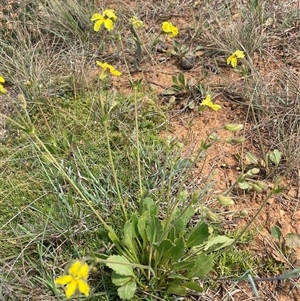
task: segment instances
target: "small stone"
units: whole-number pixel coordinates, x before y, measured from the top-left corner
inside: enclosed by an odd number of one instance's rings
[[[187,70],[188,70],[192,69],[195,65],[195,57],[193,56],[189,56],[187,57],[183,57],[181,61],[181,65],[182,69]]]
[[[156,46],[156,51],[160,53],[165,53],[167,51],[168,47],[169,46],[164,43],[158,43]]]

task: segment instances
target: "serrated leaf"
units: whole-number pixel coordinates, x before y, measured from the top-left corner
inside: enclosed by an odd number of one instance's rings
[[[176,295],[183,296],[186,294],[186,288],[183,287],[176,284],[171,284],[173,285],[170,285],[167,291],[168,294],[172,294]]]
[[[112,273],[112,277],[111,277],[113,284],[115,284],[117,286],[121,286],[132,280],[132,277],[130,276],[125,276],[117,274],[114,270]]]
[[[271,235],[276,239],[279,241],[282,235],[281,229],[276,225],[272,227],[271,231]]]
[[[255,155],[250,152],[247,152],[246,155],[246,159],[249,163],[257,165],[258,163],[258,159]]]
[[[123,300],[128,300],[132,299],[134,295],[137,288],[136,282],[135,281],[131,281],[129,282],[128,282],[124,285],[118,288],[118,293],[119,297]]]
[[[128,259],[123,256],[117,255],[112,255],[111,257],[110,255],[107,259],[106,265],[113,270],[118,274],[125,276],[132,276],[136,275],[134,274],[132,266]]]
[[[226,236],[217,236],[208,240],[208,241],[205,246],[204,250],[207,252],[210,252],[219,250],[223,248],[231,245],[234,241],[234,239],[229,238]]]
[[[212,256],[203,254],[201,254],[196,258],[194,267],[191,270],[188,274],[187,277],[190,278],[199,277],[203,277],[209,273],[212,269],[214,265],[213,258]]]
[[[209,235],[208,226],[206,223],[201,223],[194,227],[189,234],[188,239],[186,245],[188,247],[192,247],[200,245],[208,239],[210,234]]]
[[[300,235],[299,235],[295,233],[288,233],[286,236],[285,243],[287,244],[285,245],[291,248],[295,248],[300,246]]]
[[[191,281],[187,282],[181,283],[183,284],[181,285],[191,290],[193,290],[197,292],[201,293],[203,292],[203,288],[201,286],[194,282]]]

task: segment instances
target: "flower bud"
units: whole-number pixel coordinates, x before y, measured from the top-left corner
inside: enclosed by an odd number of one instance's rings
[[[256,181],[255,184],[259,186],[261,189],[265,190],[269,187],[268,186],[265,182],[261,181]]]
[[[235,204],[233,200],[229,197],[223,196],[224,195],[220,195],[216,197],[218,198],[217,199],[221,205],[228,206],[234,205]]]
[[[228,138],[225,140],[227,143],[234,144],[240,144],[244,142],[245,140],[245,138],[243,137],[230,137],[232,138]]]
[[[251,176],[257,175],[260,171],[260,169],[258,168],[253,168],[249,170],[246,174],[246,175]]]
[[[181,191],[178,196],[181,201],[185,201],[188,197],[188,193],[185,189],[184,191]]]
[[[253,190],[259,193],[263,191],[263,189],[261,187],[254,183],[251,183],[250,185],[252,190]]]
[[[224,127],[224,129],[232,132],[236,132],[242,130],[243,128],[243,124],[225,124]]]

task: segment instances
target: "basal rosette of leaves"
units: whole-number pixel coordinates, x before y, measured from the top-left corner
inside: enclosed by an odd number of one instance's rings
[[[211,230],[207,223],[201,221],[193,227],[188,227],[188,222],[195,213],[192,203],[185,208],[174,210],[171,219],[161,219],[158,214],[159,208],[151,198],[145,198],[141,203],[141,207],[140,212],[133,213],[128,221],[125,223],[123,237],[120,242],[114,241],[118,255],[109,256],[106,260],[106,265],[112,269],[112,281],[118,288],[118,294],[121,299],[126,300],[130,300],[135,294],[137,290],[150,292],[156,294],[160,291],[183,296],[187,294],[188,290],[193,290],[198,292],[202,292],[203,288],[197,280],[205,278],[208,273],[214,268],[214,252],[233,244],[233,240],[225,236],[215,236],[211,234]],[[104,254],[94,254],[96,258],[103,259]]]

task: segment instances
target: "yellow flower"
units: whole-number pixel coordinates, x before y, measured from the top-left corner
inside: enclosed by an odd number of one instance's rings
[[[108,31],[111,31],[114,27],[114,22],[116,21],[117,17],[115,14],[113,9],[107,9],[105,10],[104,10],[102,15],[98,13],[93,14],[91,21],[95,21],[94,27],[94,31],[98,32],[103,24]]]
[[[165,22],[162,23],[162,29],[163,33],[167,34],[170,38],[173,38],[177,36],[179,31],[177,30],[179,29],[170,22],[165,21]]]
[[[129,19],[130,23],[132,24],[134,28],[138,29],[146,26],[144,24],[143,22],[144,21],[142,21],[135,16],[133,16],[133,17]]]
[[[211,99],[211,95],[209,94],[208,94],[205,99],[201,102],[200,107],[208,107],[215,111],[218,111],[221,107],[222,106],[212,103]]]
[[[0,77],[0,93],[5,94],[7,93],[7,91],[4,87],[3,84],[5,83],[5,79],[1,76]]]
[[[117,20],[117,16],[115,14],[113,9],[107,9],[103,11],[103,16],[110,19],[115,22]]]
[[[75,261],[70,267],[68,271],[68,275],[64,275],[60,277],[59,277],[55,280],[55,284],[60,285],[66,285],[65,295],[68,298],[79,292],[84,294],[87,297],[89,294],[90,288],[88,284],[87,285],[87,281],[89,270],[88,264],[80,261]]]
[[[243,51],[238,50],[236,51],[230,55],[227,59],[227,63],[228,65],[231,64],[234,69],[237,65],[237,62],[239,58],[244,58],[245,56]]]
[[[112,66],[109,64],[105,62],[104,63],[97,61],[96,62],[97,66],[98,66],[103,69],[102,70],[100,73],[99,77],[102,81],[107,75],[107,71],[108,72],[115,76],[121,76],[122,74],[121,72],[117,70]]]

